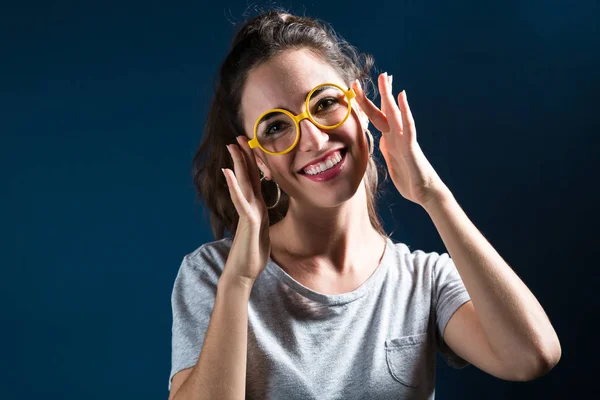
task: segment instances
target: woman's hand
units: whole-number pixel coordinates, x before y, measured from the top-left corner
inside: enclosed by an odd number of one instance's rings
[[[223,169],[232,201],[239,215],[239,220],[231,248],[223,274],[226,278],[240,279],[252,285],[261,272],[265,269],[270,255],[271,247],[269,235],[269,225],[268,211],[261,193],[261,185],[258,167],[253,153],[247,143],[248,139],[243,136],[237,136],[238,145],[232,144],[227,147],[232,157],[234,164],[235,173],[229,169]]]
[[[398,105],[393,97],[390,77],[385,73],[379,76],[378,83],[381,99],[381,110],[366,97],[359,82],[355,81],[352,87],[357,95],[357,101],[372,123],[382,134],[379,146],[384,157],[394,185],[403,197],[424,207],[432,199],[444,195],[448,190],[424,155],[417,141],[415,124],[408,103],[405,90],[398,95]]]

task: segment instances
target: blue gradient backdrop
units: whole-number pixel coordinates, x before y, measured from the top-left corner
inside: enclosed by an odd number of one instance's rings
[[[0,6],[0,198],[1,256],[0,297],[3,307],[0,376],[2,399],[166,399],[170,366],[171,290],[182,257],[213,237],[199,207],[195,207],[190,167],[211,96],[213,78],[238,22],[243,21],[248,2],[145,2],[3,1]],[[367,2],[351,1],[278,3],[327,21],[350,42],[375,56],[377,71],[393,73],[395,90],[407,89],[424,152],[472,220],[542,302],[562,341],[563,354],[560,364],[547,376],[528,383],[503,382],[472,367],[458,371],[439,363],[436,391],[439,399],[501,399],[562,398],[573,391],[591,391],[597,365],[591,322],[598,317],[598,262],[591,257],[600,242],[597,232],[599,195],[597,169],[600,120],[600,9],[597,1],[425,1]],[[389,189],[379,207],[387,229],[395,239],[427,251],[444,251],[443,243],[425,211]]]

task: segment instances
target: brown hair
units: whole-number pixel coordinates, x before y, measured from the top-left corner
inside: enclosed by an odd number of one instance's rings
[[[204,200],[210,214],[210,222],[215,239],[223,239],[225,228],[234,236],[238,222],[238,215],[231,199],[221,167],[233,169],[233,163],[225,145],[236,143],[236,136],[245,135],[240,110],[242,88],[250,71],[271,58],[287,50],[305,48],[309,49],[331,65],[348,84],[358,78],[366,92],[373,85],[369,73],[375,62],[370,55],[361,53],[333,31],[327,23],[312,18],[295,16],[280,10],[271,10],[252,18],[243,25],[233,39],[230,51],[220,68],[218,79],[204,129],[204,137],[193,160],[193,181],[198,195],[197,200]],[[387,236],[376,212],[376,198],[378,187],[378,165],[371,156],[365,174],[368,212],[371,224],[382,236]],[[269,211],[270,225],[280,221],[287,212],[290,197],[282,191],[278,205]],[[276,184],[265,180],[262,186],[262,192],[267,206],[276,201]]]

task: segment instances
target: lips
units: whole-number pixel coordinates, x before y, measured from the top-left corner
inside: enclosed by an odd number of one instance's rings
[[[309,167],[309,166],[318,164],[325,161],[328,157],[338,151],[339,151],[343,157],[347,149],[344,147],[340,148],[337,148],[330,151],[326,153],[322,156],[316,159],[311,161],[298,170],[298,173],[305,174],[303,170]]]

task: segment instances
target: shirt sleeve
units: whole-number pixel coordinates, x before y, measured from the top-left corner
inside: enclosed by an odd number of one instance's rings
[[[171,298],[173,323],[172,328],[172,352],[171,369],[168,386],[170,392],[172,376],[183,369],[194,366],[198,360],[215,302],[218,278],[212,274],[210,266],[204,263],[199,264],[187,254],[182,262],[175,280]]]
[[[455,312],[465,303],[471,299],[459,274],[453,261],[450,257],[448,253],[442,253],[435,262],[432,269],[433,281],[433,300],[435,305],[436,321],[436,332],[437,336],[436,341],[438,350],[447,363],[451,366],[458,369],[463,368],[469,365],[467,361],[457,355],[447,344],[444,340],[443,336],[447,323]]]

